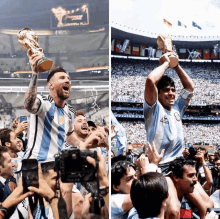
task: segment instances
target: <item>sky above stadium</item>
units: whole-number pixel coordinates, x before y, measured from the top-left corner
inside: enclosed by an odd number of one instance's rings
[[[119,24],[121,24],[120,29],[125,29],[125,27],[127,32],[129,27],[131,33],[132,28],[138,29],[137,34],[144,35],[148,32],[171,34],[177,35],[200,36],[220,36],[220,7],[212,2],[216,2],[213,0],[155,0],[111,0],[110,8],[112,25],[114,27],[119,28]],[[197,27],[192,26],[192,22],[195,22],[201,29]],[[178,26],[178,21],[180,21],[183,26]],[[164,18],[168,23],[164,24]]]

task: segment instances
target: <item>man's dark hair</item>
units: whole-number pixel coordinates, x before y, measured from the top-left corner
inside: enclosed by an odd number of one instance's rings
[[[220,160],[220,157],[215,157],[214,160],[215,163],[217,161]]]
[[[175,160],[170,163],[169,168],[169,172],[171,171],[172,173],[176,175],[177,178],[182,178],[183,176],[184,169],[184,165],[187,165],[195,167],[196,165],[195,161],[193,160],[189,160],[183,157],[177,157]]]
[[[130,194],[133,205],[137,211],[139,218],[149,218],[156,217],[160,214],[161,206],[163,201],[168,198],[168,186],[165,178],[162,174],[155,172],[148,172],[148,173],[141,175],[139,179],[133,181]],[[147,211],[146,209],[147,206]]]
[[[53,161],[49,162],[46,162],[41,164],[42,171],[43,175],[48,173],[49,171],[49,170],[53,169],[54,171],[55,166],[55,162]]]
[[[76,117],[80,115],[84,116],[85,118],[85,115],[83,111],[78,110],[75,112],[76,116]]]
[[[12,131],[13,130],[6,128],[2,128],[4,129],[0,129],[0,138],[2,146],[5,146],[6,141],[7,142],[11,142],[10,139],[10,134]]]
[[[60,72],[65,72],[66,74],[66,71],[61,67],[57,67],[55,68],[48,74],[47,79],[47,83],[48,83],[55,73]]]
[[[162,77],[157,84],[158,94],[160,91],[160,90],[168,86],[173,87],[175,88],[175,84],[173,79],[171,77],[164,75]]]
[[[4,153],[8,152],[8,148],[5,146],[0,146],[0,166],[4,167],[4,160],[5,160],[3,156],[3,152]]]
[[[111,186],[111,190],[112,194],[117,194],[117,192],[113,189],[113,185],[115,186],[119,186],[120,184],[120,180],[126,173],[128,168],[130,167],[134,168],[135,171],[136,169],[136,165],[128,161],[124,160],[122,161],[118,161],[113,164],[111,168],[111,180],[112,178]]]

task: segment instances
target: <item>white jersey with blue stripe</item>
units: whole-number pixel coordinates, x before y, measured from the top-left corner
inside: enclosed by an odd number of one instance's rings
[[[72,132],[74,130],[74,126],[75,112],[71,106],[67,104],[62,108],[57,107],[54,101],[49,95],[45,96],[37,95],[37,97],[40,101],[40,105],[38,110],[35,114],[31,114],[30,121],[29,136],[27,149],[25,153],[24,158],[33,158],[37,159],[41,163],[48,161],[54,161],[54,155],[58,153],[62,150],[65,139],[68,132]]]
[[[173,106],[172,105],[171,111],[166,110],[160,103],[158,99],[153,106],[149,106],[145,100],[144,105],[144,109],[145,127],[147,135],[147,140],[151,145],[154,140],[156,149],[160,153],[165,148],[165,153],[160,164],[169,162],[173,160],[177,157],[182,155],[183,138],[182,123],[181,119],[182,119],[184,112],[186,108],[185,104],[185,100],[181,95],[179,97]]]
[[[128,218],[126,219],[140,219],[136,209],[134,207],[129,211]],[[147,219],[160,219],[157,217],[147,217],[149,218],[144,218]],[[147,205],[146,207],[146,212],[147,210]]]
[[[111,197],[111,218],[114,219],[127,219],[128,215],[128,212],[127,212],[122,209],[122,205],[126,196],[128,195],[126,194],[112,194]]]

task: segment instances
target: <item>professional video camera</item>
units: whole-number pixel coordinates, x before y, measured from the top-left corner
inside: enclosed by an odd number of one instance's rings
[[[197,154],[198,150],[198,148],[190,147],[189,150],[189,156],[188,154],[187,159],[190,159],[195,160],[195,155]]]
[[[61,181],[64,182],[92,182],[96,180],[96,176],[95,175],[98,169],[98,167],[97,152],[92,150],[79,150],[76,146],[72,146],[67,149],[61,151],[60,154],[56,154],[55,157],[55,170],[61,177]],[[88,156],[93,157],[96,161],[96,167],[95,167],[91,164],[87,162],[86,157]]]

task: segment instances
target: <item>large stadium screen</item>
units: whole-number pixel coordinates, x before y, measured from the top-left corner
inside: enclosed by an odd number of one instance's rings
[[[89,25],[89,5],[87,4],[73,4],[75,5],[61,6],[51,8],[52,18],[51,20],[52,24],[51,23],[52,28],[59,28],[71,26],[82,26]]]
[[[206,59],[210,59],[210,50],[208,49],[204,49],[203,52],[203,58]]]

